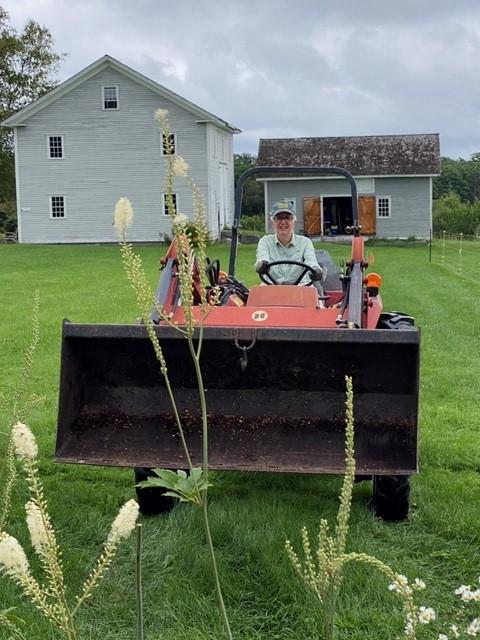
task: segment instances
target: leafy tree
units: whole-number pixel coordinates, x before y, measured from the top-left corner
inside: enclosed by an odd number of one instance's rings
[[[472,155],[470,161],[460,158],[456,160],[449,158],[443,157],[441,161],[441,175],[435,178],[433,182],[433,198],[437,199],[450,193],[456,193],[462,202],[471,202],[480,197],[480,152]]]
[[[0,5],[0,122],[52,89],[57,83],[55,76],[65,55],[54,52],[52,35],[47,28],[32,20],[28,20],[21,34],[11,25],[7,11]],[[0,127],[0,201],[3,205],[0,212],[0,229],[4,227],[5,217],[5,209],[12,210],[15,197],[13,148],[13,135],[10,129]]]
[[[480,201],[476,200],[474,203],[462,202],[460,196],[456,193],[452,192],[442,196],[433,202],[433,228],[435,232],[447,231],[449,233],[462,233],[465,235],[475,235],[479,229],[480,221]]]
[[[242,209],[242,214],[248,216],[263,215],[264,211],[264,191],[263,184],[258,182],[254,176],[247,180],[244,187],[244,191]],[[256,157],[246,152],[241,154],[234,154],[234,168],[235,186],[237,183],[238,179],[243,172],[256,165]]]

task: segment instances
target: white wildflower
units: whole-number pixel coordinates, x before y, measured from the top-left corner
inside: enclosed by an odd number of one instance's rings
[[[469,625],[466,630],[467,635],[476,637],[480,631],[480,618],[476,618],[472,620],[472,621]]]
[[[33,434],[29,427],[21,422],[18,422],[13,425],[11,432],[16,455],[20,460],[32,460],[36,458],[38,453],[38,448]]]
[[[422,624],[428,624],[433,621],[436,617],[435,611],[429,607],[421,606],[418,611],[418,621]]]
[[[470,592],[471,588],[469,585],[462,585],[456,589],[454,593],[457,595],[462,595],[467,592]]]
[[[29,570],[28,560],[27,559],[24,551],[17,539],[5,533],[0,533],[0,567],[9,575],[23,575],[28,574]]]
[[[425,582],[422,580],[416,577],[413,583],[413,588],[417,590],[424,590],[426,587]]]
[[[406,623],[404,628],[404,632],[406,637],[410,637],[414,636],[414,634],[415,630],[414,625],[411,619],[408,619]]]
[[[125,234],[127,228],[132,225],[133,219],[133,211],[132,206],[129,200],[125,197],[121,197],[118,201],[115,207],[114,220],[113,224],[117,231],[120,237]]]
[[[182,230],[188,225],[190,221],[188,217],[184,214],[180,213],[178,213],[174,216],[173,221],[173,225],[178,229]]]
[[[181,156],[176,155],[173,159],[173,174],[177,177],[187,177],[189,166],[185,159]]]
[[[154,115],[154,119],[158,121],[159,122],[163,122],[168,114],[168,110],[159,108],[155,111]]]
[[[448,640],[448,636],[446,634],[440,633],[438,637],[438,640]]]
[[[26,510],[26,520],[33,548],[40,553],[43,547],[48,544],[48,535],[40,508],[33,502],[29,501],[25,506]]]
[[[450,627],[450,629],[454,637],[455,638],[459,638],[460,636],[457,625],[453,624]]]
[[[411,594],[412,590],[408,583],[408,579],[405,575],[397,574],[394,581],[387,587],[391,591],[400,592],[404,594]]]
[[[111,528],[108,538],[108,542],[118,542],[121,538],[125,538],[129,536],[133,530],[135,526],[139,511],[139,506],[135,500],[131,499],[122,506],[117,516],[113,522]]]

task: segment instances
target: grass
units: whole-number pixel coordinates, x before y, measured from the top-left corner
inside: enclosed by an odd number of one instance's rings
[[[420,603],[436,607],[444,620],[454,622],[458,604],[452,590],[462,583],[472,584],[480,573],[479,534],[480,510],[480,469],[479,418],[480,378],[478,318],[480,311],[480,285],[477,274],[480,247],[471,245],[463,253],[461,274],[453,261],[442,265],[437,244],[430,264],[427,246],[381,246],[366,249],[375,253],[374,269],[383,275],[382,296],[385,310],[400,310],[415,316],[422,333],[419,458],[421,471],[412,481],[412,516],[404,523],[386,524],[373,518],[366,507],[371,490],[366,482],[355,486],[348,550],[369,552],[411,578],[422,577],[430,588]],[[52,462],[57,404],[61,318],[66,317],[75,322],[132,322],[136,313],[132,295],[124,280],[117,246],[46,246],[0,245],[2,300],[0,323],[0,386],[2,393],[11,393],[18,381],[23,352],[29,340],[32,291],[38,287],[41,298],[41,341],[33,368],[32,389],[40,398],[29,420],[41,447],[40,465],[51,512],[63,550],[67,578],[76,591],[91,565],[119,506],[133,494],[133,477],[129,470],[57,465]],[[224,473],[216,475],[210,503],[212,530],[218,554],[226,602],[235,639],[308,640],[318,637],[319,621],[316,604],[295,579],[283,550],[286,536],[298,545],[300,525],[305,524],[314,531],[321,517],[334,517],[341,479],[330,477]],[[199,512],[188,506],[178,505],[169,515],[144,520],[144,571],[146,640],[204,640],[222,637]],[[340,636],[352,640],[395,638],[401,624],[394,597],[387,591],[385,579],[367,570],[351,567],[340,600]],[[79,617],[81,638],[120,640],[134,637],[134,540],[124,546],[108,577]],[[0,609],[16,605],[29,639],[55,638],[48,624],[41,621],[6,580],[0,578]],[[23,522],[25,487],[17,484],[9,531],[28,546]],[[239,247],[237,275],[248,285],[257,281],[253,268],[255,247],[247,245]],[[154,245],[138,247],[153,285],[156,281],[162,248]],[[214,245],[208,253],[226,268],[228,247]],[[331,246],[335,261],[348,255],[346,246]],[[9,637],[0,628],[0,639]]]

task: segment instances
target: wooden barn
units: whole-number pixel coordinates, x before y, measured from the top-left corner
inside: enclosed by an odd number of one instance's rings
[[[398,135],[275,139],[260,139],[257,164],[261,166],[337,166],[348,170],[355,177],[359,195],[359,219],[363,234],[384,238],[410,238],[427,239],[430,235],[432,215],[432,179],[440,173],[439,134]],[[273,203],[281,199],[291,200],[297,212],[297,230],[309,236],[342,236],[351,222],[351,202],[348,183],[341,178],[327,176],[320,178],[305,175],[296,177],[269,177],[264,179],[266,228],[269,222],[268,214]]]

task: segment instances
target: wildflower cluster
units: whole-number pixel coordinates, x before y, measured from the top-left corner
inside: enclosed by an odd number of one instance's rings
[[[54,529],[50,517],[37,467],[38,447],[34,436],[29,427],[21,422],[16,422],[11,429],[12,447],[26,474],[30,497],[26,505],[26,521],[32,546],[39,559],[46,578],[46,585],[41,584],[33,577],[25,551],[17,539],[4,531],[0,531],[0,572],[8,577],[20,587],[23,593],[46,618],[69,640],[75,640],[76,634],[73,617],[80,604],[87,598],[98,584],[112,560],[119,543],[133,531],[138,513],[138,504],[132,500],[123,506],[113,524],[102,554],[97,562],[95,568],[85,582],[80,594],[76,599],[76,607],[70,607],[67,598],[60,550],[57,543]],[[0,619],[12,631],[12,624],[3,614]]]
[[[165,203],[170,219],[174,238],[168,256],[174,258],[179,292],[177,316],[172,309],[164,309],[157,301],[150,287],[140,259],[126,241],[126,225],[123,220],[132,221],[131,205],[119,200],[114,217],[120,222],[115,225],[119,233],[121,254],[128,279],[135,293],[139,310],[160,367],[190,473],[155,470],[158,476],[143,482],[141,486],[161,486],[168,489],[168,494],[192,503],[202,508],[204,526],[212,565],[219,607],[227,640],[232,638],[221,591],[216,562],[210,531],[207,511],[208,473],[208,424],[205,392],[200,365],[200,358],[203,336],[203,321],[218,299],[219,291],[210,289],[206,272],[207,262],[206,253],[208,234],[203,194],[188,175],[188,163],[172,149],[167,109],[158,109],[153,116],[160,126],[165,159]],[[179,331],[186,339],[194,367],[198,389],[202,421],[202,432],[203,462],[201,470],[193,467],[180,416],[170,382],[166,363],[153,318],[154,316]],[[193,219],[178,211],[173,196],[173,186],[176,178],[184,179],[192,192]]]
[[[455,590],[455,594],[460,596],[462,601],[467,602],[480,602],[480,588],[472,589],[471,585],[462,585]],[[480,583],[480,576],[478,580]]]
[[[354,442],[353,395],[352,379],[346,376],[346,389],[345,474],[341,494],[335,534],[331,537],[327,521],[322,519],[319,527],[317,551],[312,553],[307,530],[303,528],[301,533],[304,561],[300,560],[290,541],[286,541],[286,551],[294,570],[306,585],[318,598],[321,606],[323,623],[323,637],[327,640],[334,638],[336,601],[342,581],[342,570],[347,563],[358,562],[367,565],[385,575],[390,580],[389,589],[401,599],[404,615],[404,636],[410,640],[415,640],[417,624],[427,624],[435,619],[435,613],[433,609],[423,606],[416,608],[412,592],[423,590],[426,584],[417,577],[410,586],[407,576],[396,573],[387,565],[375,557],[363,553],[345,552],[355,470]]]

